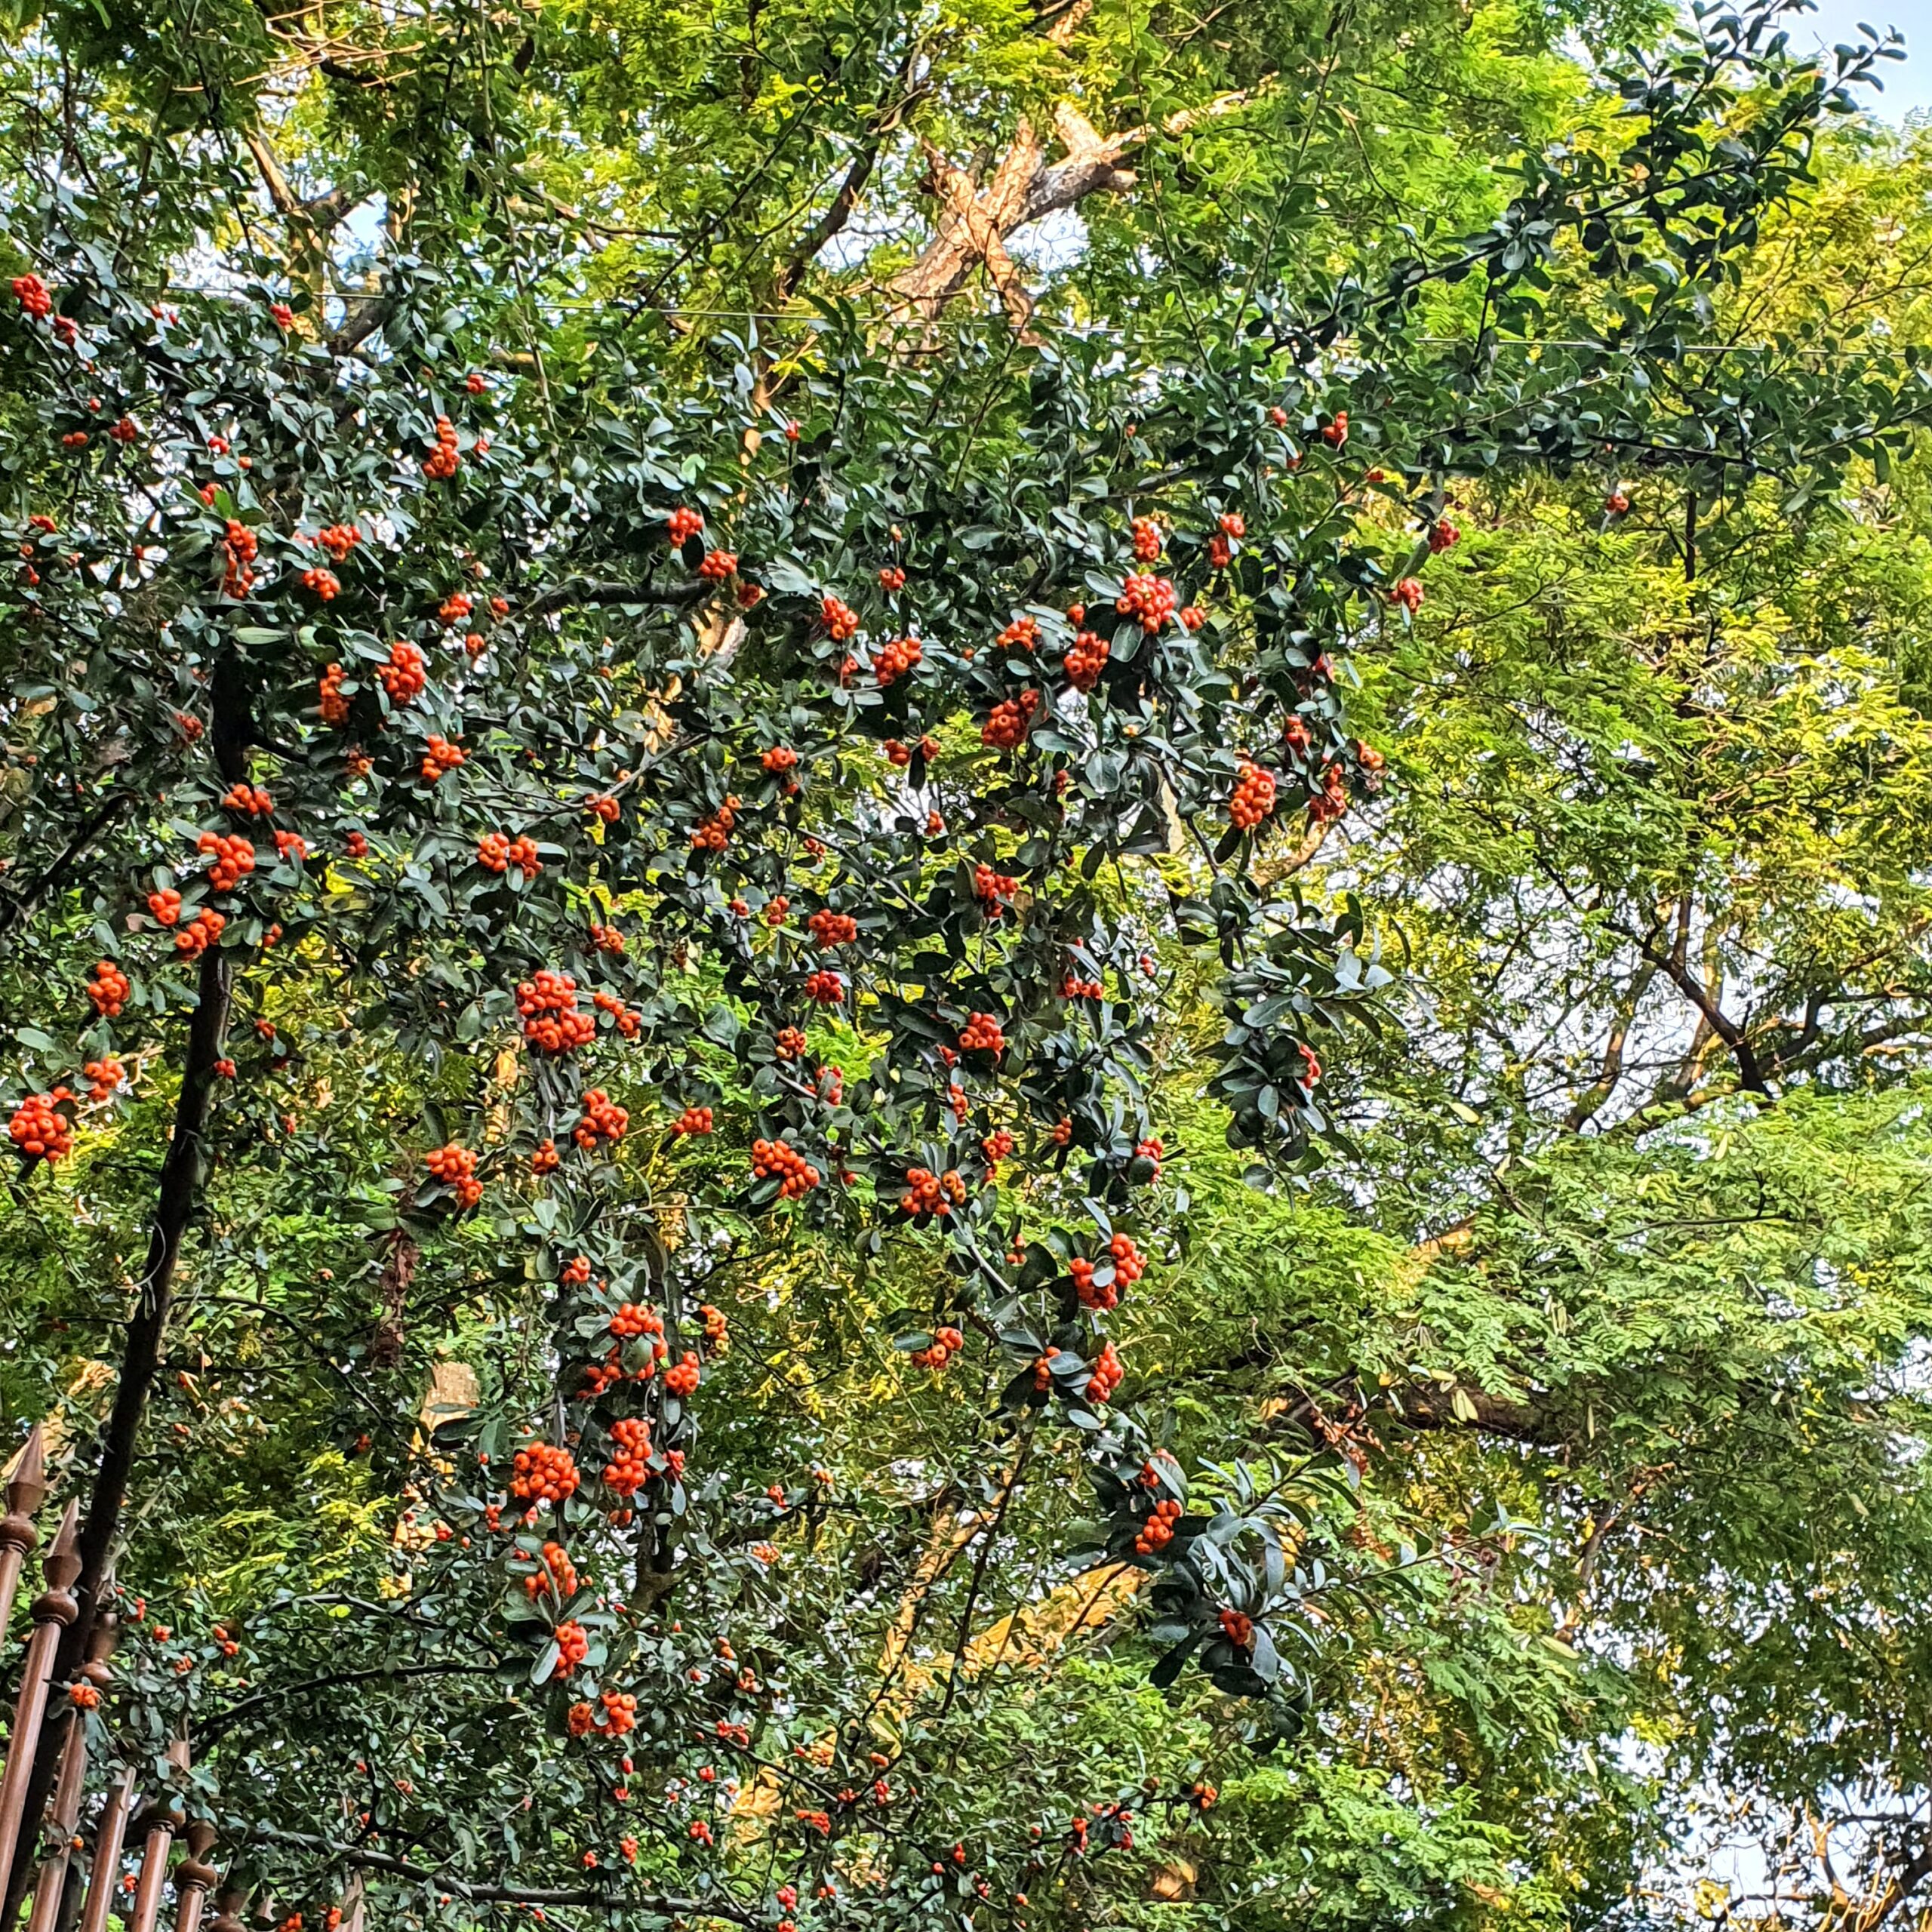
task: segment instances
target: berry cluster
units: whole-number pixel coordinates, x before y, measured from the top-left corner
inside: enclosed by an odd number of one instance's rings
[[[924,1168],[913,1168],[906,1173],[907,1189],[901,1198],[901,1206],[909,1215],[949,1215],[953,1206],[964,1204],[966,1190],[964,1180],[956,1170],[948,1170],[942,1177]]]
[[[693,832],[691,841],[694,849],[721,853],[726,849],[741,801],[733,794]]]
[[[1432,554],[1438,554],[1454,546],[1460,540],[1461,534],[1459,528],[1445,518],[1438,520],[1428,531],[1428,546]]]
[[[1016,1143],[1014,1137],[1010,1131],[1001,1128],[982,1137],[981,1150],[990,1170],[1012,1154]]]
[[[826,968],[812,972],[805,980],[804,990],[808,998],[817,1004],[835,1007],[843,1001],[845,989],[843,977],[837,972]]]
[[[889,592],[895,592],[903,589],[906,581],[906,573],[902,567],[890,565],[879,568],[878,573],[878,580],[881,589]]]
[[[666,1371],[665,1385],[669,1393],[681,1398],[687,1397],[695,1391],[699,1384],[701,1371],[699,1359],[694,1352],[686,1351],[678,1364]]]
[[[1118,1304],[1119,1291],[1112,1282],[1103,1284],[1096,1283],[1097,1264],[1088,1258],[1075,1257],[1068,1264],[1081,1305],[1097,1312],[1109,1312]]]
[[[1237,1650],[1245,1651],[1251,1644],[1254,1629],[1252,1620],[1244,1614],[1229,1609],[1223,1609],[1218,1615],[1221,1629]]]
[[[1140,517],[1132,520],[1133,552],[1137,561],[1149,564],[1158,558],[1163,546],[1164,537],[1158,525],[1152,518]]]
[[[995,916],[1009,908],[1017,890],[1017,880],[1014,876],[1001,874],[983,862],[974,866],[974,896],[989,917]]]
[[[97,1014],[109,1018],[119,1017],[131,992],[131,983],[123,972],[111,961],[103,960],[97,964],[85,991]]]
[[[334,728],[346,724],[349,714],[349,701],[341,694],[346,675],[340,663],[331,663],[318,681],[318,710],[323,722]]]
[[[315,541],[321,547],[327,550],[337,563],[343,561],[360,539],[360,532],[354,525],[338,524],[325,528],[318,532]]]
[[[982,742],[989,746],[1004,749],[1014,749],[1023,741],[1040,702],[1039,693],[1030,689],[1021,691],[1016,698],[1003,700],[995,705],[981,728]]]
[[[675,1135],[709,1135],[714,1131],[712,1109],[708,1106],[691,1106],[685,1109],[672,1123],[669,1131]]]
[[[303,586],[324,602],[332,601],[341,592],[340,581],[332,571],[321,567],[312,567],[302,571],[300,580]]]
[[[624,1417],[612,1424],[613,1455],[602,1472],[605,1484],[621,1497],[630,1497],[649,1479],[648,1461],[652,1451],[648,1420]]]
[[[1084,998],[1098,999],[1104,995],[1104,983],[1101,981],[1081,979],[1075,971],[1069,970],[1063,980],[1060,996],[1067,998]]]
[[[23,312],[34,318],[44,318],[53,311],[52,296],[41,278],[31,273],[13,278],[11,287]]]
[[[1038,645],[1038,620],[1029,614],[1015,617],[998,635],[995,641],[997,647],[1003,649],[1032,651]]]
[[[945,1327],[936,1330],[931,1346],[911,1352],[910,1359],[915,1366],[937,1371],[945,1370],[952,1356],[963,1349],[964,1336],[957,1327]]]
[[[721,583],[730,580],[737,572],[738,560],[736,553],[721,549],[713,549],[706,553],[698,565],[698,575],[706,581]]]
[[[664,1326],[663,1318],[654,1309],[645,1304],[628,1302],[622,1303],[611,1317],[609,1324],[612,1334],[624,1340],[635,1339],[647,1334],[661,1337]]]
[[[755,1138],[752,1147],[753,1176],[758,1179],[781,1176],[780,1196],[786,1199],[798,1198],[819,1185],[822,1177],[817,1168],[808,1163],[794,1146],[783,1140],[771,1140]]]
[[[1309,801],[1309,811],[1318,823],[1330,823],[1340,818],[1346,811],[1349,801],[1345,780],[1339,765],[1331,764],[1324,768],[1319,787]]]
[[[1003,1050],[1006,1043],[1001,1023],[995,1015],[976,1011],[970,1015],[968,1023],[958,1037],[961,1051],[985,1051],[997,1054]]]
[[[548,1591],[561,1601],[566,1601],[577,1592],[579,1580],[577,1569],[563,1547],[553,1541],[545,1541],[542,1549],[540,1569],[524,1580],[525,1592],[533,1599]]]
[[[860,626],[857,612],[835,596],[827,595],[821,600],[821,618],[829,636],[835,641],[844,642],[856,635]]]
[[[584,1152],[594,1151],[600,1138],[614,1143],[623,1137],[628,1126],[628,1111],[611,1103],[604,1089],[592,1088],[583,1095],[583,1115],[573,1131],[572,1137]]]
[[[1173,1539],[1175,1524],[1183,1512],[1182,1503],[1173,1499],[1166,1499],[1156,1504],[1153,1512],[1136,1538],[1134,1546],[1139,1554],[1150,1555],[1166,1546]]]
[[[518,1450],[515,1458],[509,1487],[512,1495],[530,1503],[560,1503],[576,1492],[580,1478],[573,1458],[568,1449],[539,1441]]]
[[[177,953],[185,957],[198,957],[220,938],[226,923],[226,916],[211,909],[202,908],[192,921],[176,932],[174,943]]]
[[[666,534],[673,546],[681,546],[691,537],[700,533],[705,526],[703,513],[694,508],[681,506],[671,511],[666,520]]]
[[[1081,629],[1066,651],[1063,665],[1069,682],[1076,689],[1089,693],[1095,688],[1111,655],[1111,644],[1094,632]]]
[[[873,668],[876,682],[881,688],[888,688],[920,663],[922,659],[922,648],[919,640],[909,637],[888,642],[875,654]]]
[[[474,1152],[453,1143],[427,1153],[425,1158],[426,1164],[436,1179],[452,1187],[461,1205],[472,1208],[481,1199],[482,1185],[475,1177],[476,1157]]]
[[[512,840],[504,833],[492,832],[483,835],[478,840],[477,851],[478,863],[487,870],[500,875],[513,866],[528,880],[543,869],[534,843],[526,835]]]
[[[1107,1404],[1124,1378],[1124,1367],[1110,1340],[1104,1346],[1100,1356],[1092,1366],[1084,1393],[1089,1404],[1097,1407]]]
[[[378,676],[389,700],[397,704],[408,703],[422,693],[426,685],[426,662],[420,648],[405,641],[392,645],[387,663],[378,667]]]
[[[420,776],[425,782],[435,783],[466,761],[466,754],[460,744],[432,733],[428,736],[420,766]]]
[[[197,851],[203,855],[212,855],[215,860],[208,875],[210,886],[217,892],[232,892],[242,878],[255,869],[256,851],[252,841],[240,836],[225,837],[211,832],[203,832],[197,840]]]
[[[569,1675],[585,1661],[589,1650],[589,1636],[577,1623],[567,1620],[557,1625],[553,1637],[558,1651],[558,1674]]]
[[[823,908],[811,915],[808,922],[808,928],[821,947],[828,948],[854,943],[859,934],[856,919],[849,915]]]
[[[226,523],[224,542],[225,561],[223,589],[226,595],[239,598],[251,590],[256,577],[253,566],[258,552],[258,540],[254,531],[238,520],[230,519]]]
[[[87,1062],[83,1072],[91,1083],[88,1099],[97,1104],[109,1099],[126,1078],[125,1066],[118,1058],[110,1055],[100,1060]]]
[[[1397,582],[1392,593],[1392,600],[1412,616],[1424,601],[1424,588],[1420,580],[1412,577],[1404,577]]]
[[[66,1089],[60,1087],[51,1094],[26,1096],[18,1104],[9,1122],[9,1135],[17,1148],[27,1157],[43,1158],[51,1163],[58,1161],[72,1151],[72,1131],[66,1118],[57,1109],[56,1101],[68,1097]]]
[[[274,811],[272,796],[265,788],[251,786],[245,782],[237,782],[223,795],[221,802],[225,808],[245,816],[269,817]]]
[[[1178,602],[1177,593],[1171,580],[1149,574],[1132,574],[1127,577],[1123,591],[1115,604],[1118,611],[1139,620],[1145,633],[1157,632],[1174,614]]]
[[[761,766],[768,773],[781,776],[794,770],[799,762],[799,755],[795,749],[785,746],[774,746],[765,750],[761,755]]]
[[[1242,764],[1229,808],[1229,821],[1238,829],[1248,832],[1260,824],[1273,811],[1277,783],[1271,773],[1249,762]]]
[[[454,478],[458,469],[460,458],[457,436],[453,424],[447,417],[438,417],[435,426],[435,448],[423,463],[424,476],[434,480],[446,480]]]
[[[531,980],[519,983],[515,996],[525,1037],[539,1051],[553,1054],[565,1054],[589,1044],[595,1038],[595,1021],[579,1007],[575,980],[571,974],[540,968]]]

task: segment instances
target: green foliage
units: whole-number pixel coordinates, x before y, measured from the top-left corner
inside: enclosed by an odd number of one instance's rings
[[[625,1922],[1426,1926],[1629,1921],[1714,1789],[1759,1819],[1872,1799],[1877,1875],[1909,1868],[1927,1657],[1922,1267],[1925,694],[1922,316],[1892,252],[1921,245],[1926,154],[1843,118],[1884,49],[1796,64],[1761,10],[1671,40],[1646,9],[1263,5],[1204,17],[1113,6],[248,12],[56,5],[10,48],[8,244],[55,303],[0,322],[0,442],[19,564],[0,595],[7,1100],[55,1097],[74,1151],[19,1171],[0,1236],[0,1404],[55,1425],[128,1624],[95,1755],[214,1819],[235,1882],[315,1925],[358,1874],[378,1923]],[[932,293],[964,192],[1026,177],[1025,299],[987,247]],[[599,995],[580,1047],[548,1048],[516,994],[549,969]],[[506,1490],[532,1446],[571,1449],[580,1487],[553,1505]],[[1565,57],[1569,31],[1644,41],[1620,92]],[[1189,614],[1118,609],[1143,565]],[[240,835],[256,869],[218,883],[202,842]],[[121,1012],[86,1015],[96,961],[127,974]],[[205,907],[226,922],[199,953],[174,938]],[[125,1513],[100,1475],[139,1450]]]

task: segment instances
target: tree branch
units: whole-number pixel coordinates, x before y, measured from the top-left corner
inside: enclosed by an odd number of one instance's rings
[[[560,1907],[622,1907],[672,1917],[721,1918],[746,1927],[761,1927],[770,1922],[765,1912],[724,1900],[663,1895],[623,1896],[616,1887],[540,1890],[499,1884],[469,1883],[448,1870],[420,1866],[390,1854],[354,1846],[340,1845],[322,1836],[260,1826],[251,1835],[257,1840],[325,1854],[328,1859],[369,1871],[383,1872],[414,1883],[430,1884],[470,1902]]]
[[[574,578],[565,580],[539,594],[525,607],[528,615],[544,615],[569,608],[634,604],[679,608],[697,605],[715,591],[715,585],[703,580],[671,587],[643,586]]]
[[[83,856],[97,835],[132,801],[134,793],[125,789],[111,796],[107,801],[85,820],[58,857],[30,884],[0,900],[0,934],[5,934],[20,925],[48,893],[59,888],[76,860]]]

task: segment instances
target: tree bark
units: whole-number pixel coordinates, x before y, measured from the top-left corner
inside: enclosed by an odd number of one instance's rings
[[[162,1161],[148,1246],[125,1337],[120,1371],[78,1538],[78,1614],[63,1633],[53,1666],[56,1683],[69,1678],[88,1654],[128,1489],[145,1409],[159,1369],[183,1240],[202,1198],[204,1137],[231,1008],[233,955],[215,945],[202,953],[170,1140]],[[0,1900],[0,1932],[11,1932],[35,1872],[40,1823],[59,1764],[56,1735],[43,1736],[26,1793],[23,1826]],[[218,771],[229,783],[245,779],[254,728],[251,696],[237,666],[225,659],[216,666],[210,743]]]
[[[182,1240],[201,1195],[202,1140],[232,998],[232,967],[227,955],[212,946],[202,955],[198,988],[170,1145],[164,1160],[148,1248],[125,1343],[120,1374],[78,1541],[81,1569],[76,1586],[80,1613],[65,1632],[54,1662],[54,1681],[65,1681],[82,1660],[99,1611],[101,1587],[124,1509],[144,1411],[159,1367]],[[38,1820],[53,1782],[57,1755],[45,1739],[26,1795],[26,1819],[7,1886],[0,1926],[11,1927],[35,1869]]]
[[[974,269],[983,266],[1017,330],[1026,329],[1033,302],[1004,246],[1013,232],[1098,193],[1124,193],[1135,186],[1138,176],[1122,160],[1161,134],[1173,136],[1238,110],[1272,90],[1272,79],[1189,110],[1103,137],[1072,104],[1063,103],[1054,111],[1055,130],[1065,155],[1050,162],[1032,121],[1023,118],[990,182],[983,189],[925,142],[929,189],[941,205],[934,238],[918,258],[894,281],[891,291],[912,312],[930,325],[967,284]]]

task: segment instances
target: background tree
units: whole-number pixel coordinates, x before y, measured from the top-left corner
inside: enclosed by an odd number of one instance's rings
[[[1909,277],[1827,308],[1863,238],[1810,185],[1819,128],[1873,58],[1792,66],[1767,16],[1723,17],[1604,88],[1549,50],[1567,20],[1244,14],[1232,38],[1075,7],[1044,20],[749,16],[743,23],[54,12],[17,50],[21,316],[6,342],[22,570],[9,594],[11,984],[20,1084],[14,1411],[60,1410],[89,1490],[88,1602],[112,1549],[140,1614],[106,1735],[192,1737],[192,1799],[279,1912],[325,1912],[355,1873],[401,1918],[546,1911],[780,1918],[1604,1914],[1663,1841],[1646,1807],[1715,1785],[1774,1814],[1872,1776],[1892,1802],[1873,1847],[1910,1875],[1911,1708],[1914,1543],[1915,1109],[1868,1071],[1912,1035],[1914,688],[1872,654],[1767,669],[1763,640],[1810,574],[1881,525],[1914,448],[1917,370],[1866,318],[1910,331]],[[1832,1670],[1843,1618],[1741,1657],[1713,1639],[1822,1571],[1900,1641],[1881,1666]],[[1740,869],[1761,783],[1854,806]],[[1384,934],[1420,968],[1383,1058],[1355,1032]],[[1826,1547],[1790,1531],[1846,1484],[1878,1527]],[[1005,243],[1079,206],[1085,244],[1021,269]],[[1654,987],[1698,1014],[1688,1044],[1630,1047]],[[1354,1124],[1334,1179],[1257,1195],[1331,1140]],[[1364,112],[1394,84],[1429,105],[1395,134]],[[1438,906],[1447,863],[1482,886]]]

